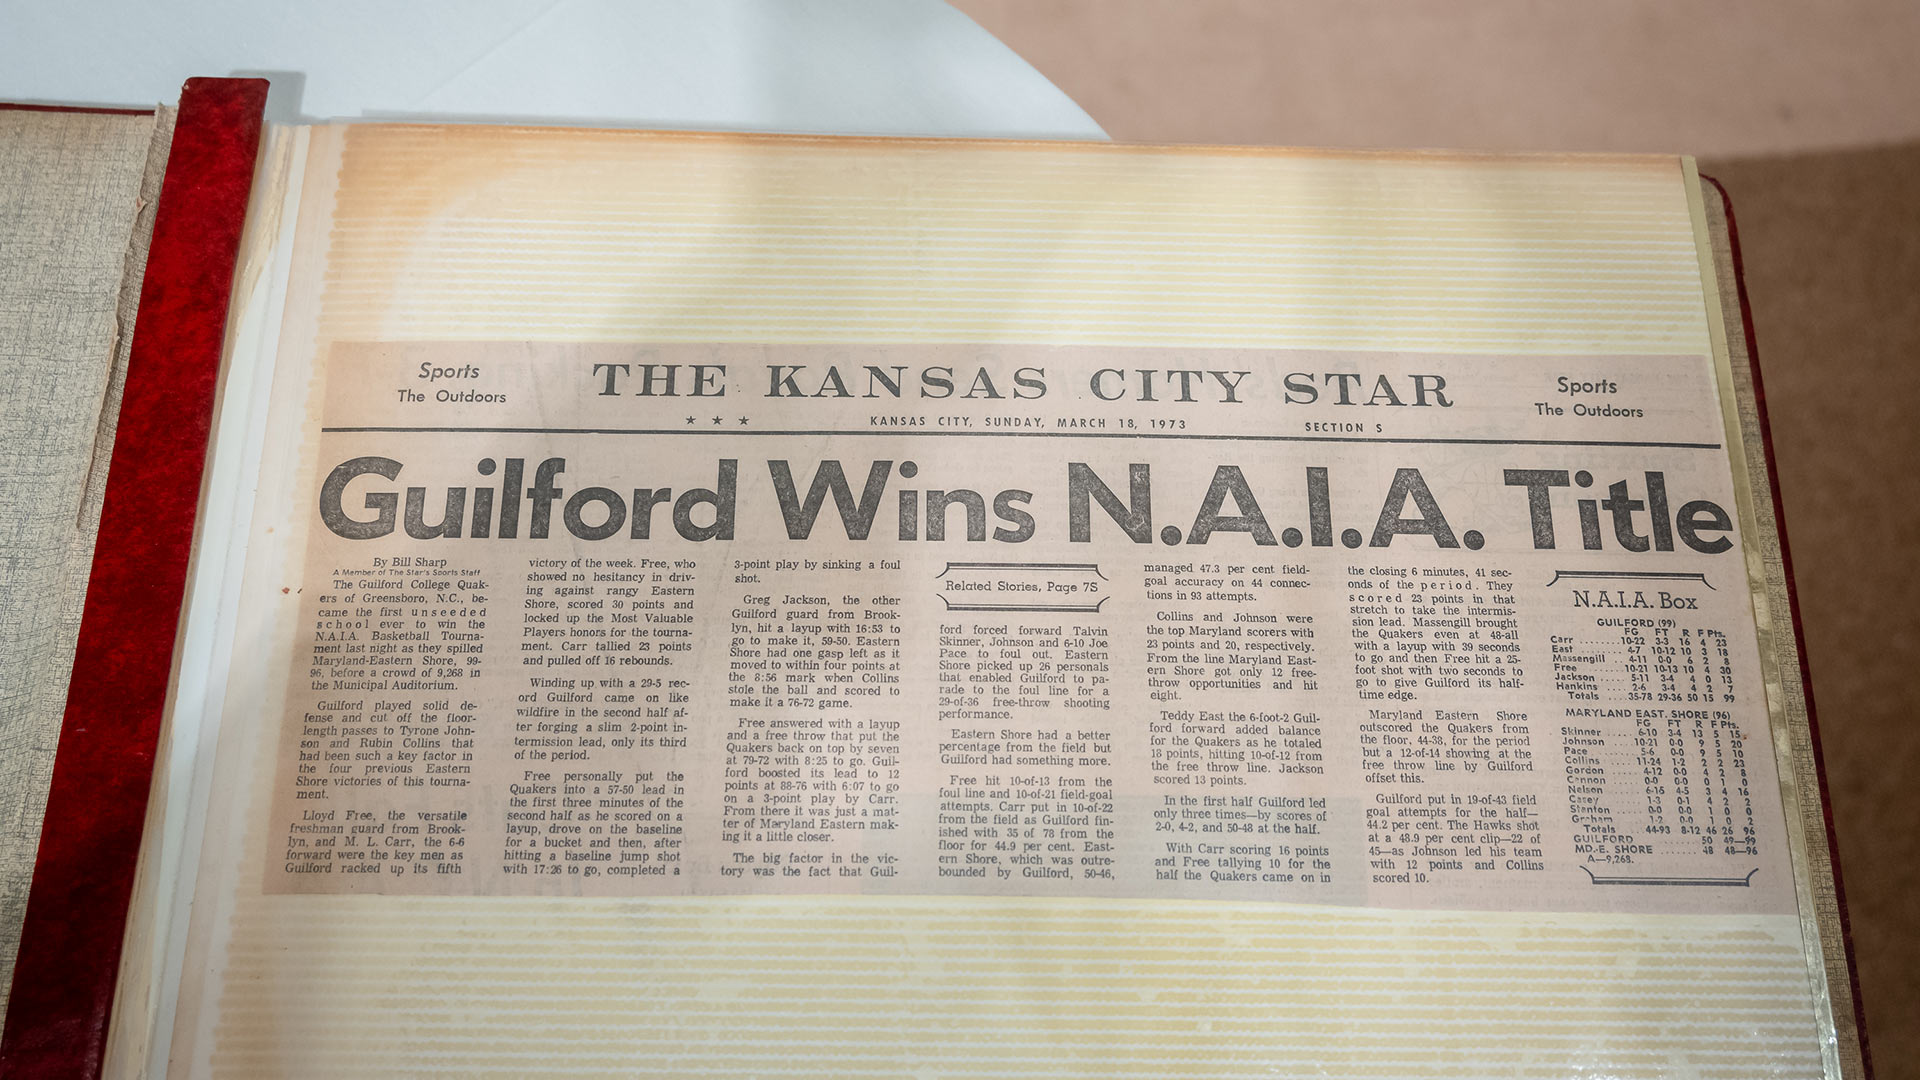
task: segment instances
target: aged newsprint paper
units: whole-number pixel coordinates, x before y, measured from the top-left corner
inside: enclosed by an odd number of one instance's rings
[[[1819,1076],[1832,1064],[1808,943],[1748,560],[1753,522],[1683,160],[1267,153],[369,126],[314,130],[306,154],[240,624],[252,682],[227,698],[171,1056],[174,1075],[1422,1075]]]

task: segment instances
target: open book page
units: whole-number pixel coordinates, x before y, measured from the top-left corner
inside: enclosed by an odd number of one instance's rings
[[[172,1076],[792,1074],[1217,1075],[1819,1075],[1833,1067],[1810,956],[1746,562],[1752,513],[1738,486],[1690,165],[1682,160],[1221,151],[394,126],[312,132],[171,1057]]]

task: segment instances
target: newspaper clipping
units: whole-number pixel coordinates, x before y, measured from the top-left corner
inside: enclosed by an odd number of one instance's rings
[[[1182,898],[1458,909],[1791,913],[1792,882],[1720,409],[1709,361],[1699,356],[1546,357],[1031,346],[564,345],[334,344],[309,423],[310,509],[291,690],[279,727],[268,892],[615,896],[842,893]]]

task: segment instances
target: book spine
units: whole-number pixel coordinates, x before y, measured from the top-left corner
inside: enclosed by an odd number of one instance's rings
[[[255,170],[268,83],[257,79],[193,79],[183,88],[145,272],[100,527],[0,1052],[0,1074],[14,1079],[98,1077],[103,1063],[108,1024],[187,576],[241,231]]]
[[[1717,178],[1702,176],[1721,196],[1730,258],[1766,468],[1767,494],[1772,503],[1793,638],[1798,645],[1798,672],[1804,697],[1815,778],[1830,867],[1841,948],[1843,952],[1850,1017],[1836,1017],[1837,1022],[1852,1024],[1859,1051],[1862,1075],[1871,1080],[1873,1072],[1839,852],[1818,721],[1793,564],[1754,323],[1745,280],[1739,233],[1731,195]]]

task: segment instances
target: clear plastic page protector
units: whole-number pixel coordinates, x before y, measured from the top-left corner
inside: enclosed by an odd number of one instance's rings
[[[1832,1032],[1811,975],[1782,770],[1745,557],[1753,518],[1723,403],[1684,161],[1668,158],[1520,158],[701,136],[490,128],[351,127],[313,133],[289,295],[243,604],[254,673],[229,693],[173,1058],[175,1075],[1651,1076],[1822,1076]]]

